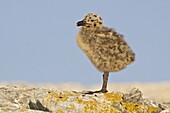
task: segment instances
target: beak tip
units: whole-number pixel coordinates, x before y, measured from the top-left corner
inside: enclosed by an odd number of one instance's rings
[[[80,26],[77,21],[76,26]]]
[[[84,26],[85,24],[85,22],[83,21],[78,21],[76,25],[79,26]]]

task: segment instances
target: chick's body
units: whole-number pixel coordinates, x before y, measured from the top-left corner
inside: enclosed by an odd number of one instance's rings
[[[103,79],[104,82],[101,90],[99,91],[106,92],[107,92],[106,87],[107,89],[107,81],[109,73],[110,72],[114,72],[119,71],[125,68],[127,65],[132,63],[135,59],[135,55],[124,39],[123,35],[120,34],[115,31],[114,29],[105,27],[104,28],[103,23],[101,17],[95,14],[91,13],[89,13],[83,20],[78,22],[77,25],[78,26],[82,26],[80,29],[79,33],[78,31],[77,42],[78,44],[81,49],[87,56],[93,64],[99,71],[104,72]]]
[[[106,27],[101,28],[103,29],[96,29],[93,31],[83,28],[81,28],[78,34],[77,38],[77,42],[79,46],[88,57],[96,68],[100,71],[103,72],[115,72],[123,69],[129,64],[133,62],[135,58],[135,56],[134,54],[125,41],[122,35],[118,34],[114,29],[110,29]]]

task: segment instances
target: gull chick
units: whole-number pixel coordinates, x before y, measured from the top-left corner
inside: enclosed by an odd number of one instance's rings
[[[91,90],[89,93],[96,93],[100,92],[105,93],[107,92],[107,85],[109,74],[109,72],[116,72],[121,70],[125,68],[125,67],[135,61],[135,55],[134,53],[128,45],[124,38],[124,36],[116,32],[114,29],[106,27],[103,24],[102,18],[98,15],[96,14],[90,13],[86,15],[82,21],[77,22],[77,26],[81,26],[81,27],[78,33],[77,40],[78,45],[81,49],[86,55],[90,60],[95,67],[100,71],[103,72],[103,84],[101,90],[92,92]]]

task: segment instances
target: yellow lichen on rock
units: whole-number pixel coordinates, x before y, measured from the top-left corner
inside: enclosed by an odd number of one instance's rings
[[[115,108],[111,107],[108,103],[105,102],[91,101],[86,102],[88,101],[85,102],[84,111],[86,113],[122,113],[120,111]]]
[[[138,109],[137,105],[136,105],[133,103],[122,103],[122,105],[125,109],[131,113],[132,113],[136,110],[134,109]]]
[[[122,105],[126,110],[127,111],[130,113],[135,113],[133,112],[140,113],[149,113],[158,112],[158,107],[149,106],[144,104],[139,104],[129,103],[123,102]]]
[[[136,113],[136,111],[140,113],[145,113],[145,110],[146,112],[148,108],[147,105],[141,104],[136,105],[138,104],[134,104],[134,110],[131,112],[135,111]],[[127,105],[127,107],[128,107],[128,106]]]
[[[57,113],[166,113],[170,113],[166,106],[163,104],[157,103],[152,101],[148,99],[143,98],[142,93],[139,89],[132,89],[129,93],[113,92],[105,93],[85,94],[81,92],[62,91],[52,90],[40,88],[21,88],[11,87],[9,88],[3,87],[1,88],[0,89],[1,93],[0,100],[0,113],[3,112],[10,112],[10,111],[15,113],[22,112],[28,112],[39,113],[39,111],[42,111],[42,113],[48,112]]]
[[[71,110],[75,110],[76,109],[74,104],[70,104],[70,108]]]
[[[104,95],[107,101],[116,102],[114,101],[118,102],[122,102],[123,100],[122,99],[122,95],[120,94],[108,93],[104,93]]]
[[[60,109],[55,113],[63,113],[61,109]]]
[[[148,113],[158,112],[157,111],[159,110],[158,107],[150,106],[148,109]]]
[[[74,95],[69,92],[58,93],[54,91],[48,91],[48,99],[50,96],[50,99],[55,98],[57,102],[59,101],[63,101],[63,102],[67,100],[69,96],[73,96]]]
[[[96,100],[93,99],[89,101],[84,101],[83,104],[85,105],[84,108],[84,112],[86,113],[90,113],[92,110],[92,112],[96,112],[98,107],[98,103],[99,104]]]
[[[76,100],[77,103],[78,101],[78,104],[82,104],[83,102],[83,100],[82,99],[77,97]]]
[[[102,100],[98,100],[94,99],[93,95],[89,100],[83,100],[83,99],[78,97],[77,99],[76,97],[76,102],[80,104],[84,105],[84,112],[87,113],[121,113],[120,111],[112,106],[111,107],[111,103],[109,102],[118,101],[122,101],[122,96],[118,94],[108,93],[109,94],[105,94],[105,98],[101,99]],[[99,96],[98,98],[100,98]]]
[[[127,102],[123,100],[123,94],[121,93],[115,93],[113,92],[101,94],[91,95],[84,95],[80,93],[76,93],[64,91],[64,92],[49,91],[47,96],[45,100],[49,103],[57,104],[58,106],[58,107],[54,109],[57,109],[57,113],[60,113],[61,111],[61,107],[63,111],[64,108],[66,111],[73,112],[77,110],[78,108],[81,112],[82,111],[85,113],[120,113],[126,111],[124,112],[132,113],[137,112],[149,113],[155,112],[159,109],[158,108],[144,104],[137,104],[133,102]],[[50,109],[49,105],[48,106]],[[82,110],[79,109],[81,108]]]

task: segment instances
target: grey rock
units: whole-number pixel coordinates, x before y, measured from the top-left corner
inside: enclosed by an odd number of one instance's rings
[[[139,109],[144,113],[148,111],[148,110],[152,110],[156,109],[155,113],[158,112],[165,113],[169,113],[170,110],[167,105],[160,103],[155,102],[151,100],[143,98],[143,94],[142,93],[139,89],[135,88],[133,88],[130,92],[126,93],[118,92],[111,92],[103,94],[104,93],[97,93],[92,95],[84,94],[76,92],[68,91],[58,91],[51,89],[28,87],[20,87],[12,85],[6,85],[0,87],[0,113],[6,113],[4,112],[11,113],[21,113],[19,112],[26,113],[42,113],[55,112],[59,113],[61,112],[65,113],[66,112],[73,113],[94,112],[98,112],[99,110],[105,112],[121,112],[126,113],[130,112],[128,111],[133,109],[134,110]],[[132,108],[130,109],[127,107],[131,107],[132,105]]]

